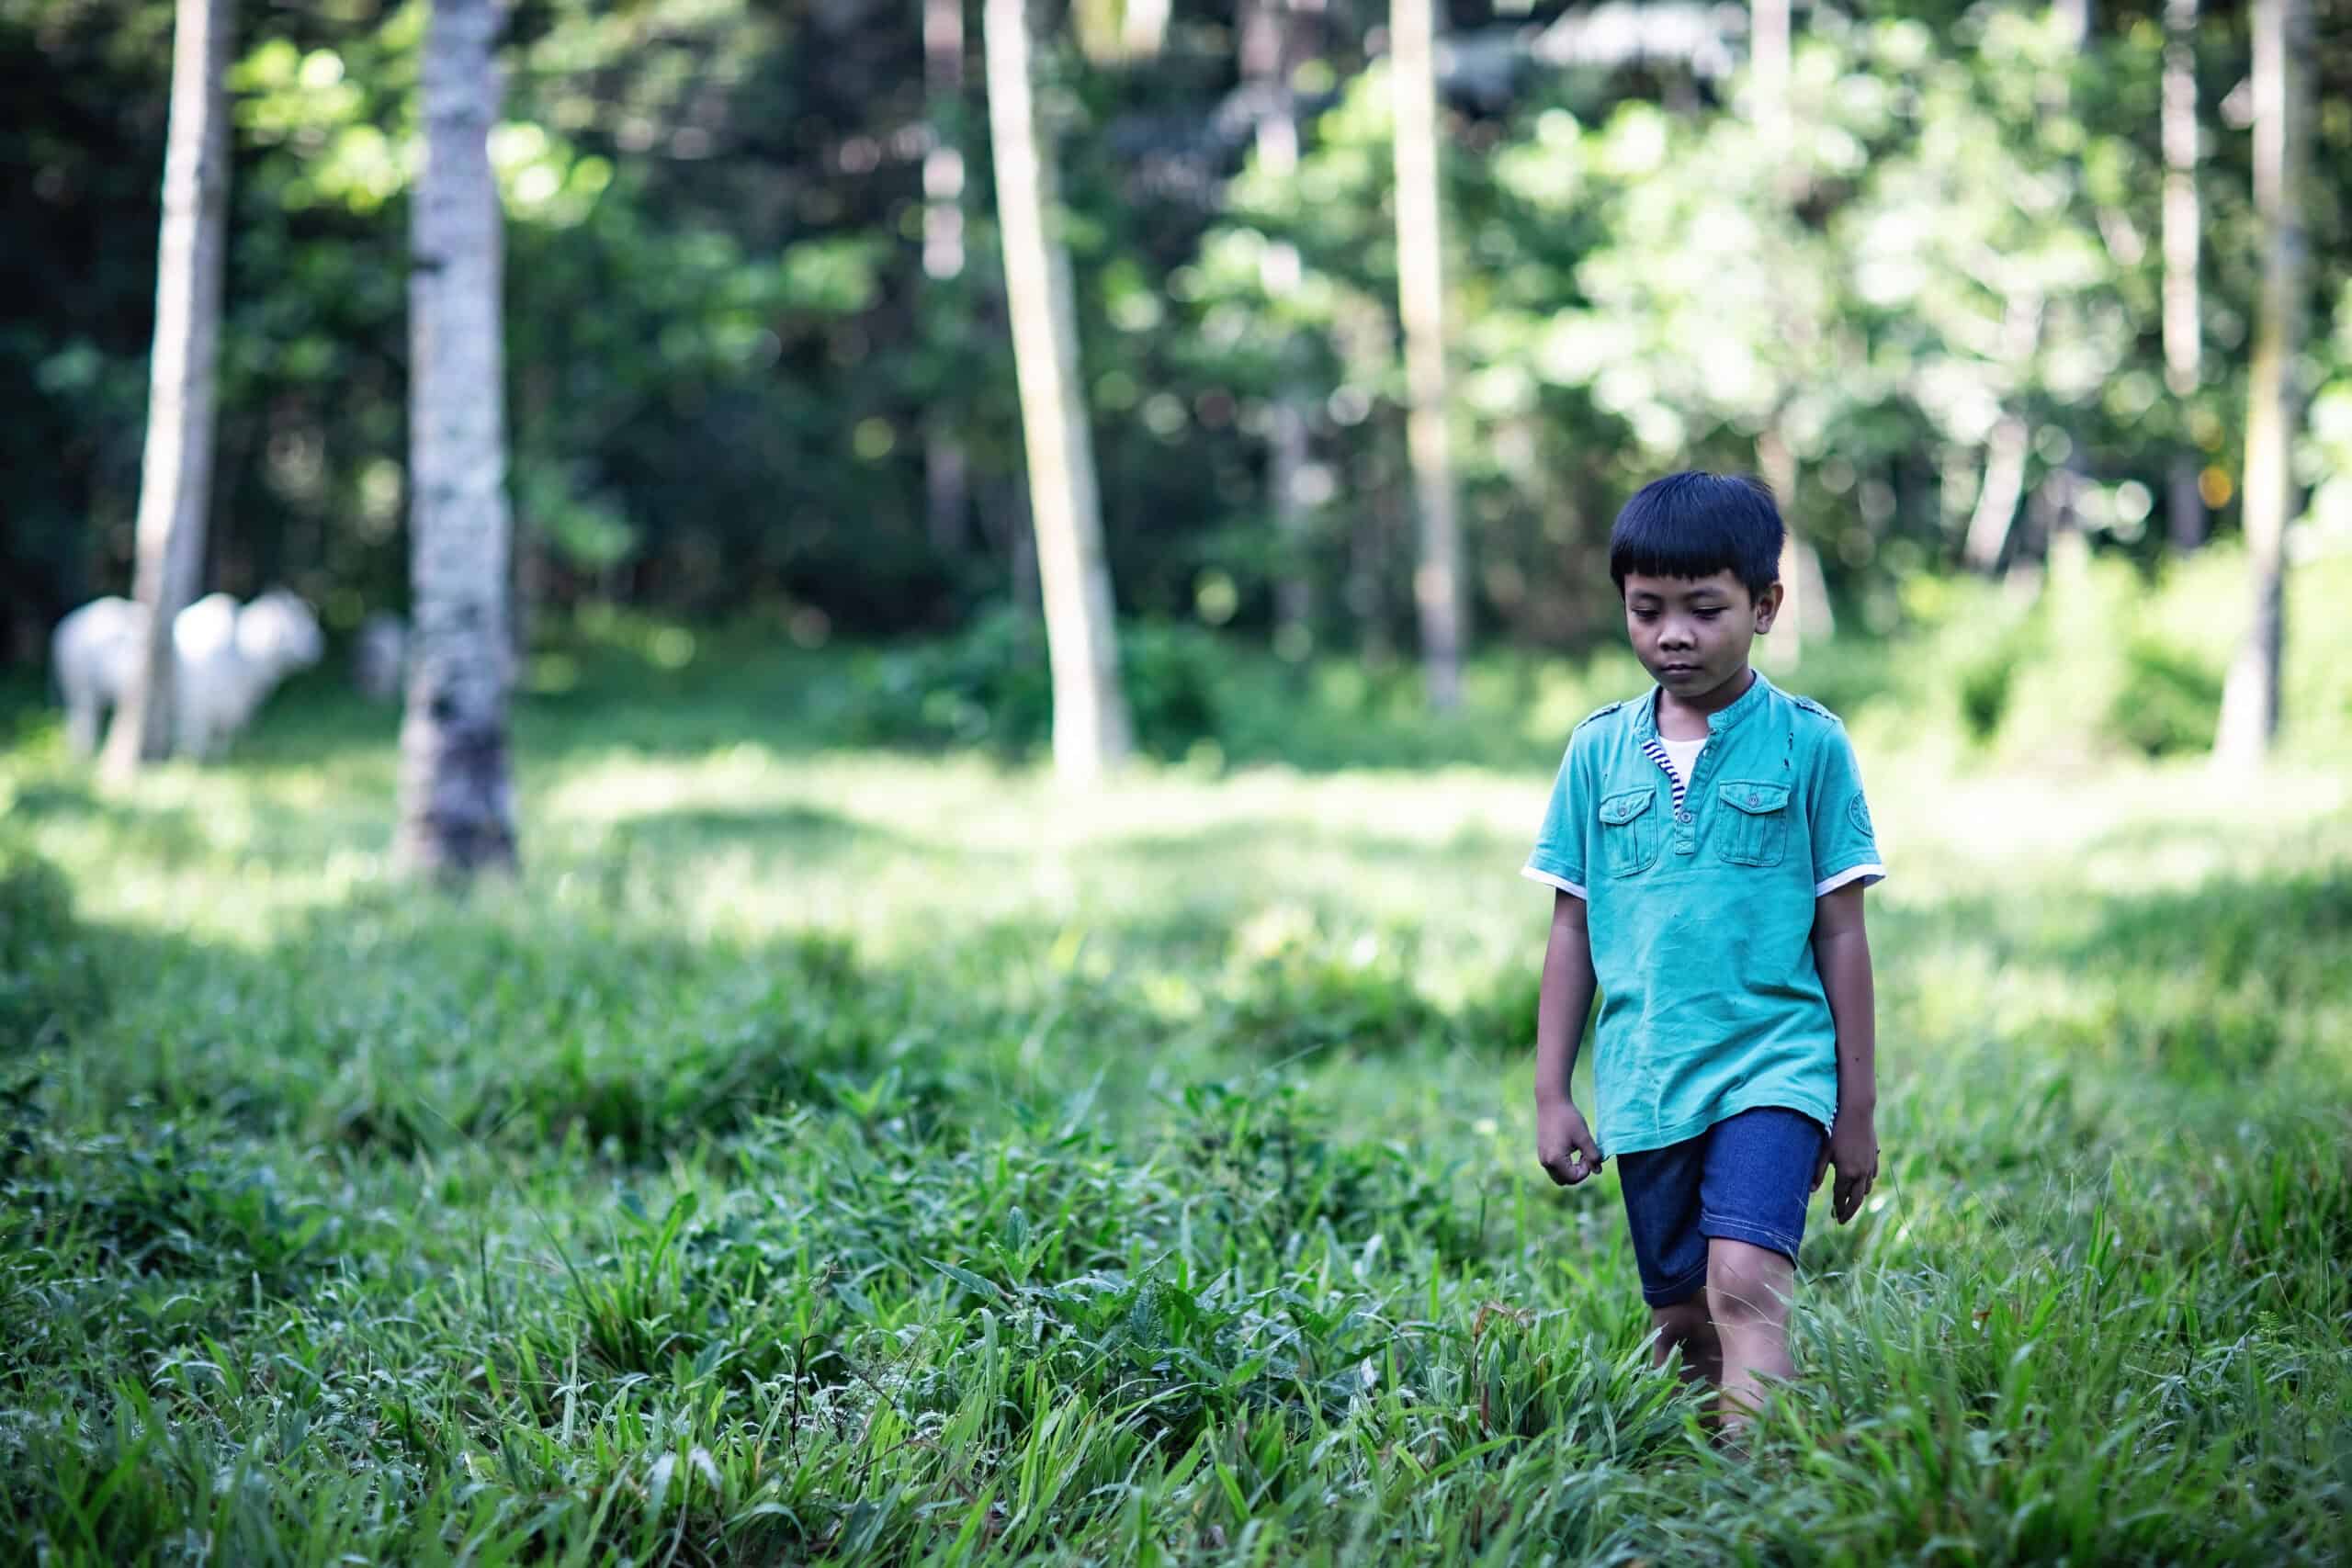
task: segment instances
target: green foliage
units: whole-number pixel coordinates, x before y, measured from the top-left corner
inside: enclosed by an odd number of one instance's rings
[[[1555,67],[1516,11],[1473,6],[1449,18],[1464,40],[1449,95],[1445,253],[1458,469],[1481,642],[1578,650],[1607,640],[1614,616],[1593,558],[1622,497],[1665,465],[1755,467],[1769,434],[1796,464],[1789,505],[1850,615],[1883,634],[1904,581],[1954,560],[2002,418],[2029,427],[2026,492],[2071,464],[2096,485],[2101,542],[2144,563],[2165,553],[2156,498],[2182,454],[2236,481],[2238,384],[2261,271],[2244,138],[2222,106],[2246,69],[2245,14],[2214,11],[2199,21],[2202,383],[2175,394],[2163,364],[2157,116],[2164,34],[2154,16],[2105,16],[2082,49],[2048,6],[1815,8],[1796,35],[1783,141],[1769,140],[1747,79],[1699,75],[1669,57]],[[620,16],[581,0],[517,6],[493,153],[507,216],[511,467],[527,581],[559,606],[607,598],[694,617],[802,614],[802,635],[950,635],[1005,605],[1025,508],[978,74],[944,100],[924,96],[921,36],[854,8],[788,19],[741,0],[650,0]],[[1258,159],[1227,26],[1175,27],[1150,70],[1047,48],[1107,542],[1123,611],[1140,621],[1190,621],[1214,572],[1216,624],[1262,633],[1291,572],[1315,586],[1317,648],[1404,646],[1413,624],[1385,66],[1362,17],[1306,27],[1296,158]],[[236,152],[212,575],[240,593],[284,580],[314,596],[335,630],[405,598],[405,231],[422,10],[353,0],[248,17],[232,78]],[[0,63],[30,95],[0,161],[28,175],[1,220],[28,283],[0,313],[0,464],[12,477],[5,656],[24,659],[64,608],[127,581],[145,383],[171,8],[161,0],[5,0]],[[2352,119],[2319,113],[2307,214],[2315,274],[2311,418],[2297,460],[2320,525],[2340,529],[2352,490],[2352,328],[2341,242]],[[926,271],[922,164],[936,140],[963,158],[961,267]],[[1309,436],[1300,533],[1273,538],[1271,435],[1297,418]],[[910,729],[967,734],[971,716],[948,710]]]
[[[1905,592],[1905,633],[1884,644],[1850,638],[1814,650],[1789,680],[1869,731],[1901,745],[1946,744],[1978,760],[2035,768],[2091,766],[2118,757],[2188,758],[2211,750],[2223,682],[2250,609],[2243,556],[2233,545],[2221,545],[2149,573],[2113,552],[2076,552],[2055,560],[2041,581],[1914,580]],[[2283,743],[2313,757],[2341,757],[2352,744],[2352,637],[2332,606],[2352,591],[2352,551],[2323,547],[2300,562],[2289,580],[2287,613],[2292,651],[2285,668]]]
[[[2109,722],[2111,733],[2120,744],[2150,758],[2199,754],[2211,750],[2218,724],[2223,682],[2213,671],[2168,645],[2142,635],[2132,637],[2126,649],[2128,671],[2125,682],[2117,694]]]
[[[862,654],[833,697],[854,739],[868,744],[982,746],[1010,759],[1032,757],[1049,746],[1051,733],[1051,677],[1044,626],[1036,615],[1004,609],[989,615],[956,637],[899,650]],[[1218,694],[1231,660],[1204,629],[1148,621],[1120,630],[1120,675],[1140,750],[1147,755],[1181,760],[1194,743],[1219,734]]]

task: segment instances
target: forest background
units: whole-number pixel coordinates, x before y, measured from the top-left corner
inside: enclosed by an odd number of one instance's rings
[[[2075,626],[2088,745],[2161,753],[2206,745],[2250,597],[2226,561],[2171,570],[2237,528],[2247,363],[2267,232],[2252,199],[2248,12],[2172,7],[2170,66],[2193,92],[2191,247],[2166,243],[2165,12],[1910,5],[1800,10],[1768,125],[1740,7],[1452,8],[1441,18],[1446,323],[1469,647],[1491,656],[1591,652],[1617,636],[1602,552],[1613,508],[1644,478],[1681,464],[1759,470],[1781,491],[1816,592],[1792,629],[1863,642],[1937,633],[1933,657],[1816,660],[1815,683],[1832,703],[1929,699],[1973,739],[1995,741],[2036,684],[2013,678]],[[961,637],[968,645],[865,678],[849,704],[909,738],[1032,744],[1042,732],[1039,638],[1019,620],[1036,594],[979,77],[978,20],[857,5],[650,4],[515,7],[493,156],[507,209],[507,356],[521,617],[622,605],[687,622],[759,624],[797,647]],[[1170,752],[1212,739],[1202,630],[1300,667],[1336,652],[1345,697],[1411,658],[1416,547],[1391,194],[1385,12],[1338,5],[1170,12],[1083,6],[1043,30],[1043,108],[1057,141],[1111,577],[1121,615],[1148,627],[1130,682],[1183,689],[1170,715],[1136,693],[1146,746]],[[206,588],[296,587],[339,636],[406,598],[406,194],[415,162],[420,8],[338,0],[245,17],[232,73],[234,175]],[[172,6],[12,0],[0,8],[0,61],[17,89],[0,154],[17,172],[0,205],[7,536],[0,651],[33,664],[60,613],[130,581]],[[2293,195],[2310,268],[2295,393],[2293,558],[2327,562],[2352,535],[2352,304],[2343,236],[2352,147],[2352,27],[2324,0],[2311,17],[2308,174]],[[2341,729],[2344,661],[2308,643],[2287,686],[2290,716]],[[2075,536],[2099,562],[2054,608],[2040,592],[2052,539]],[[2009,750],[2044,746],[2053,720],[2026,716]]]

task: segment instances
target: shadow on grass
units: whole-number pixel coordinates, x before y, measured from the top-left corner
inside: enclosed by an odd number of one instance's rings
[[[831,810],[805,804],[773,807],[696,807],[665,810],[623,818],[612,826],[609,841],[616,854],[649,856],[666,861],[722,846],[740,847],[804,862],[831,862],[879,853],[902,854],[920,852],[924,846],[889,829]]]
[[[1871,915],[1897,977],[1930,987],[1968,960],[1988,972],[1994,985],[2030,998],[2035,1048],[2084,1066],[2157,1073],[2180,1083],[2258,1072],[2290,1056],[2320,1067],[2352,1073],[2352,1045],[2342,1004],[2352,982],[2352,863],[2322,863],[2290,872],[2211,877],[2193,888],[2128,894],[2052,891],[2037,897],[1978,895],[1926,907],[1891,906]],[[1992,997],[1982,1012],[1988,1023],[2024,1004]]]
[[[119,845],[166,864],[181,864],[200,857],[209,847],[209,840],[194,810],[187,807],[130,803],[105,797],[85,778],[51,777],[32,780],[17,786],[9,796],[8,816],[14,825],[28,828],[59,821],[101,829]]]
[[[115,925],[86,926],[82,936],[114,999],[103,1020],[73,1032],[74,1089],[95,1116],[219,1119],[251,1134],[337,1142],[406,1156],[477,1140],[565,1147],[621,1163],[642,1163],[799,1104],[888,1111],[929,1123],[948,1100],[973,1090],[965,1066],[920,1051],[905,979],[860,965],[844,943],[820,936],[747,946],[558,921],[526,931],[420,895],[365,899],[312,916],[300,930],[261,950]]]

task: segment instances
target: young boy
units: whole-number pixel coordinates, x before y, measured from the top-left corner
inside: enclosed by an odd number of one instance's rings
[[[1650,694],[1599,709],[1572,733],[1525,875],[1556,889],[1537,1014],[1537,1157],[1556,1183],[1577,1185],[1615,1156],[1644,1295],[1653,1313],[1658,1363],[1679,1350],[1685,1377],[1715,1385],[1726,1434],[1736,1433],[1761,1404],[1765,1379],[1791,1375],[1785,1319],[1809,1194],[1835,1166],[1834,1215],[1843,1224],[1859,1210],[1876,1176],[1873,992],[1860,894],[1884,875],[1853,751],[1839,721],[1817,703],[1780,691],[1748,664],[1752,638],[1769,630],[1783,599],[1777,569],[1785,530],[1769,491],[1751,480],[1686,471],[1650,483],[1623,508],[1611,532],[1611,562],[1634,650],[1657,684]],[[1600,995],[1594,1077],[1598,1135],[1570,1099],[1570,1075],[1597,987]]]

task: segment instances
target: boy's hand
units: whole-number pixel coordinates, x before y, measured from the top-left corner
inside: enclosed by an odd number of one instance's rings
[[[1537,1121],[1537,1150],[1540,1164],[1557,1184],[1571,1187],[1597,1174],[1603,1158],[1581,1112],[1570,1101],[1561,1100],[1539,1102]]]
[[[1879,1153],[1872,1113],[1865,1111],[1855,1115],[1838,1114],[1816,1167],[1812,1187],[1817,1190],[1826,1168],[1834,1166],[1838,1173],[1833,1194],[1833,1215],[1840,1225],[1850,1221],[1874,1186]]]

